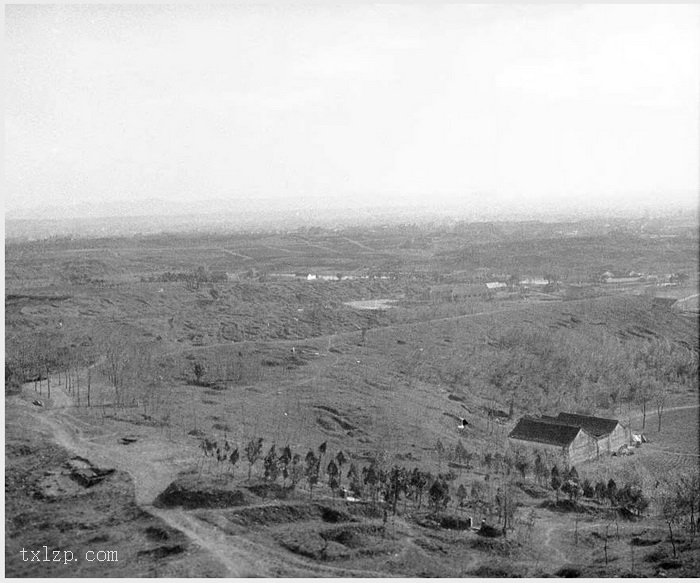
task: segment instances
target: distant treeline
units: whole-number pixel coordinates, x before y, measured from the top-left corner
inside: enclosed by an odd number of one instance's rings
[[[226,273],[222,271],[210,271],[201,266],[193,271],[173,272],[169,271],[159,274],[147,277],[142,277],[140,281],[153,282],[185,282],[186,284],[215,283],[226,282],[228,278]]]

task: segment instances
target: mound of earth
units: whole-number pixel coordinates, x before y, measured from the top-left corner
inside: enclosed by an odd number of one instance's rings
[[[381,527],[376,525],[343,525],[328,528],[318,527],[307,529],[294,528],[278,534],[277,538],[281,545],[296,554],[319,560],[335,560],[360,555],[369,555],[386,552],[386,542],[382,537]]]
[[[372,502],[354,502],[346,504],[345,509],[348,512],[357,517],[372,519],[378,519],[383,517],[383,511],[379,506],[371,503]]]
[[[352,522],[357,521],[351,515],[341,510],[314,503],[290,503],[286,503],[260,505],[231,510],[226,516],[227,520],[243,526],[266,526],[278,524],[285,524],[302,521],[319,520],[329,523]]]
[[[455,530],[470,530],[472,527],[472,521],[470,517],[458,516],[447,513],[430,514],[416,522],[420,525],[429,528],[441,528]]]
[[[245,489],[235,488],[225,484],[214,484],[189,476],[179,478],[172,482],[155,500],[154,506],[162,508],[181,507],[185,509],[208,508],[225,508],[235,506],[244,506],[255,502],[258,499]]]
[[[107,469],[95,467],[90,461],[80,457],[74,457],[66,463],[70,471],[70,478],[86,488],[91,487],[99,483],[116,470],[108,468]]]
[[[274,499],[286,499],[295,489],[291,487],[286,487],[274,482],[260,481],[245,485],[246,489],[251,492],[256,496],[265,499],[269,498]]]
[[[477,533],[481,536],[491,538],[495,538],[503,536],[503,529],[495,527],[485,523],[482,523]]]

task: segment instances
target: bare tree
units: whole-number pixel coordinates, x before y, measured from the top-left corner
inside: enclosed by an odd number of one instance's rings
[[[260,457],[262,450],[263,438],[255,438],[250,440],[246,446],[245,451],[247,459],[249,463],[248,474],[248,480],[251,480],[252,468],[253,466]]]
[[[658,431],[660,432],[662,428],[662,417],[666,404],[669,394],[669,390],[667,386],[660,382],[656,387],[656,389],[653,395],[653,401],[656,409],[658,422]]]
[[[115,391],[117,406],[123,403],[123,390],[125,378],[132,354],[134,346],[133,338],[127,330],[118,328],[114,328],[106,331],[98,341],[99,350],[103,357],[101,368],[102,373],[107,377]]]
[[[307,454],[305,460],[305,473],[309,487],[311,499],[313,496],[313,489],[319,480],[320,466],[321,458],[316,456],[313,450],[310,450]]]

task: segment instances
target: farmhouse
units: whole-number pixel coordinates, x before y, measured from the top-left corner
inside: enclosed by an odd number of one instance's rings
[[[539,450],[562,457],[567,464],[574,464],[596,458],[605,453],[613,453],[623,446],[629,444],[630,437],[629,430],[616,420],[561,412],[557,417],[543,416],[539,418],[523,417],[509,435],[509,440],[513,446]]]
[[[624,427],[618,420],[560,412],[557,418],[559,422],[566,423],[580,427],[590,435],[595,438],[598,450],[597,455],[601,453],[610,453],[615,452],[621,447],[630,443],[630,435],[629,428]]]
[[[509,435],[509,442],[516,448],[524,448],[542,452],[548,457],[560,458],[568,466],[597,457],[597,450],[595,439],[581,428],[552,420],[548,418],[534,418],[526,416],[520,419]]]

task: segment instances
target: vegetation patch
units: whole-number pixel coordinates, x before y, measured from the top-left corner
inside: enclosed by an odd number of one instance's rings
[[[549,500],[545,500],[539,507],[554,511],[567,513],[571,512],[586,513],[590,512],[590,507],[579,503],[576,501],[567,499],[555,500],[557,501]]]
[[[182,545],[177,544],[175,545],[162,546],[152,549],[142,550],[137,552],[137,557],[142,557],[146,556],[151,557],[157,559],[162,559],[171,555],[182,553],[187,549]]]
[[[170,535],[166,529],[160,527],[154,526],[149,526],[143,531],[149,539],[158,542],[168,540],[170,537]]]
[[[564,566],[558,570],[554,573],[556,577],[571,578],[577,578],[582,576],[582,572],[578,567],[570,566]]]
[[[358,555],[363,556],[385,552],[386,542],[381,538],[382,531],[381,527],[372,525],[353,525],[322,529],[300,529],[288,530],[276,536],[282,546],[295,553],[318,560],[329,560],[345,558]]]
[[[234,506],[243,506],[251,503],[255,499],[243,489],[220,487],[202,482],[193,477],[186,476],[178,479],[171,483],[156,499],[154,503],[156,507],[170,508],[175,507],[181,507],[185,509],[208,508],[224,508]]]
[[[453,530],[470,530],[472,527],[472,522],[470,518],[440,512],[442,513],[431,514],[416,521],[420,525],[429,528],[441,528]]]

